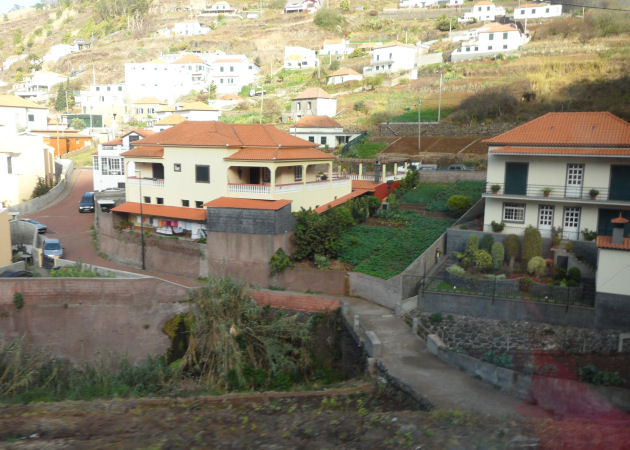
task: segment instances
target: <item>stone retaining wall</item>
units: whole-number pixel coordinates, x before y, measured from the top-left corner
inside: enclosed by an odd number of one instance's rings
[[[65,188],[67,181],[73,170],[73,161],[69,160],[55,160],[55,167],[61,167],[59,181],[50,191],[43,195],[35,198],[9,207],[9,211],[13,212],[17,212],[24,215],[30,214],[46,207],[59,198]]]
[[[483,136],[494,136],[510,130],[521,124],[515,123],[504,123],[478,124],[469,126],[459,125],[443,121],[439,123],[422,123],[421,130],[422,135],[429,136],[472,136],[476,135]],[[377,136],[418,136],[418,122],[398,123],[389,122],[380,124],[376,135],[371,136],[374,138]]]

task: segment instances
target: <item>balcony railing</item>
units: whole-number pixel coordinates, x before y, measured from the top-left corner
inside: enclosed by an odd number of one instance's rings
[[[230,193],[235,193],[258,194],[270,194],[270,185],[256,184],[245,184],[229,183],[228,187]]]
[[[630,202],[630,198],[610,198],[609,188],[586,186],[558,185],[536,185],[528,184],[524,191],[508,187],[508,191],[506,192],[504,183],[497,183],[487,182],[485,192],[487,194],[528,197],[537,198],[544,198],[564,200],[585,200],[608,201],[626,201]],[[598,191],[595,196],[591,196],[591,191]],[[492,188],[500,187],[496,192]]]
[[[336,187],[339,186],[349,185],[351,182],[350,178],[335,178],[331,181],[327,180],[312,181],[304,183],[301,182],[285,184],[275,184],[275,194],[280,194],[292,192],[299,192],[305,190],[313,190],[328,189],[331,185]],[[266,195],[271,193],[271,184],[250,184],[228,183],[228,190],[230,193],[261,194]]]
[[[142,184],[142,186],[164,187],[164,179],[151,178],[147,178],[127,177],[127,184],[132,185],[138,185]]]
[[[374,173],[365,173],[360,176],[357,174],[350,174],[349,177],[353,180],[370,181],[374,182],[376,178]],[[392,180],[399,180],[404,178],[406,174],[386,174],[385,178],[380,177],[380,182],[384,182]]]

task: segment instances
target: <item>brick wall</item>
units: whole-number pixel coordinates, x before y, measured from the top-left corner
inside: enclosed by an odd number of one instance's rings
[[[274,308],[278,308],[312,312],[321,312],[337,310],[341,304],[339,300],[308,295],[301,295],[291,294],[274,291],[249,291],[249,293],[259,305],[263,306],[268,305]]]

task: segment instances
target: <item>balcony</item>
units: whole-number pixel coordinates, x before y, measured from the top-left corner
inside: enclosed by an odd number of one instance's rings
[[[513,192],[505,192],[505,183],[499,183],[487,182],[485,190],[484,196],[488,197],[497,196],[509,198],[528,198],[545,201],[576,201],[590,203],[625,204],[630,203],[630,195],[626,198],[621,198],[613,192],[610,199],[610,188],[588,186],[556,185],[538,185],[528,184],[525,188],[524,192],[518,189],[512,189]],[[596,196],[591,196],[591,190],[599,191]],[[493,191],[492,187],[499,187],[498,191]]]
[[[151,178],[147,178],[127,177],[127,185],[139,185],[146,186],[159,187],[164,188],[164,179]]]
[[[276,184],[273,192],[271,184],[252,184],[228,183],[228,192],[232,194],[243,194],[250,195],[254,197],[261,196],[268,198],[273,194],[280,195],[288,193],[328,189],[332,186],[336,187],[351,184],[350,178],[335,178],[331,181],[327,180],[312,181],[304,183],[301,182],[285,184]]]

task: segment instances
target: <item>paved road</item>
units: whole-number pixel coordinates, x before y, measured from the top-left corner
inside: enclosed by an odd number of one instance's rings
[[[199,284],[196,279],[189,279],[144,271],[116,264],[99,256],[94,244],[91,227],[94,223],[94,213],[79,213],[78,208],[80,200],[84,192],[93,191],[93,173],[91,167],[75,168],[66,187],[60,198],[48,207],[38,212],[29,215],[47,226],[48,230],[46,236],[58,238],[64,248],[64,259],[83,262],[88,264],[150,275],[189,286],[198,286]]]

